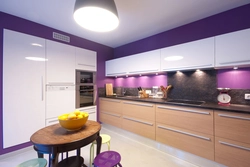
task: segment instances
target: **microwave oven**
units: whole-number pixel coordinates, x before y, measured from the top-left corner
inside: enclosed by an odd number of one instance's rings
[[[96,72],[88,71],[80,71],[80,70],[78,71],[77,69],[76,74],[76,85],[87,84],[95,84],[96,82]]]

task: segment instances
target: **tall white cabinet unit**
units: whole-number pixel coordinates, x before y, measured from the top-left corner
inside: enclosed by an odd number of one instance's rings
[[[45,58],[45,39],[40,38],[4,29],[3,61],[3,147],[5,148],[24,143],[29,141],[32,134],[39,129],[45,126],[45,88],[44,84],[45,80],[45,62],[43,61]],[[13,137],[12,130],[15,129],[15,133]],[[40,58],[36,60],[33,58]]]
[[[214,37],[210,37],[212,38],[208,38],[200,40],[190,42],[161,49],[161,71],[172,71],[181,70],[196,69],[213,68],[214,66]]]
[[[220,67],[224,67],[245,66],[249,66],[250,64],[250,49],[249,45],[250,41],[250,29],[247,29],[239,31],[221,35],[215,37],[215,67],[219,68]]]

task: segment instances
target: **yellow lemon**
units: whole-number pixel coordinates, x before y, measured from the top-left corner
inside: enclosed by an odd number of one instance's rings
[[[70,113],[68,116],[68,118],[69,120],[76,119],[77,116],[73,113]]]
[[[74,113],[76,116],[80,114],[82,112],[79,110],[75,110]]]
[[[62,117],[61,115],[59,119],[62,120],[67,120],[68,118],[68,116],[66,115],[62,115]]]
[[[77,114],[77,119],[79,119],[83,118],[83,115],[79,114],[78,116]]]

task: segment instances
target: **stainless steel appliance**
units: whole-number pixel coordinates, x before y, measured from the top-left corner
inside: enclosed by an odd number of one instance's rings
[[[96,101],[96,95],[97,91],[96,90],[96,82],[95,84],[96,78],[96,74],[95,72],[85,71],[78,71],[77,69],[76,74],[76,108],[80,108],[84,107],[91,106],[95,105]]]

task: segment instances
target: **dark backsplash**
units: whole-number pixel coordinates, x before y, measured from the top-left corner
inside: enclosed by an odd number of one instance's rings
[[[167,74],[168,84],[173,86],[173,88],[169,91],[168,96],[169,99],[182,99],[202,101],[217,103],[217,97],[220,93],[217,89],[217,71],[215,70],[206,70],[202,71],[187,71],[179,73],[180,72],[168,72]],[[244,94],[246,93],[250,93],[250,89],[231,89],[228,93],[231,97],[231,104],[243,104],[250,105],[250,100],[245,100],[244,98]],[[134,96],[138,95],[138,91],[137,88],[126,88],[125,86],[124,90],[126,90],[125,96],[126,95],[134,95]],[[98,88],[98,95],[101,96],[105,96],[105,88]],[[116,91],[116,87],[113,88],[114,94]],[[142,88],[145,89],[149,89],[151,90],[153,88]],[[163,86],[167,86],[167,85],[163,85]]]

